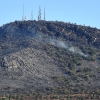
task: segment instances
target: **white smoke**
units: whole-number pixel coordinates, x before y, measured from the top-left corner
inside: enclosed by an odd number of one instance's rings
[[[87,55],[86,55],[77,47],[71,45],[70,43],[62,41],[55,39],[51,39],[50,44],[51,44],[58,47],[64,48],[71,52],[82,55],[83,56],[87,57]]]
[[[46,36],[42,34],[36,33],[38,34],[35,34],[34,38],[38,41],[48,44],[49,44],[62,48],[66,49],[71,52],[82,55],[82,56],[86,57],[88,56],[84,54],[78,47],[74,46],[72,46],[72,44],[66,41],[62,41],[57,39],[55,39],[49,36]]]
[[[82,55],[82,56],[87,57],[87,55],[86,55],[77,47],[71,46],[73,47],[68,48],[69,51]]]
[[[50,38],[49,44],[55,45],[55,46],[67,49],[68,48],[66,44],[62,41],[58,40],[52,38],[51,40]]]

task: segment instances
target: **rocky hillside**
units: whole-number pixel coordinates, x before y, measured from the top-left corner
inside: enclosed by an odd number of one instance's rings
[[[98,87],[99,89],[100,85],[100,29],[94,28],[89,27],[91,26],[84,26],[68,23],[61,22],[45,21],[37,21],[33,20],[35,21],[17,21],[7,24],[4,25],[0,27],[0,83],[1,91],[0,93],[9,93],[9,91],[13,92],[14,93],[20,93],[32,92],[33,90],[37,93],[39,88],[40,93],[44,91],[44,93],[47,93],[47,91],[51,92],[55,90],[55,93],[61,93],[62,91],[65,93],[72,92],[77,94],[80,90],[81,92],[80,87],[84,88],[85,93],[89,88],[91,92],[92,91],[93,91]]]

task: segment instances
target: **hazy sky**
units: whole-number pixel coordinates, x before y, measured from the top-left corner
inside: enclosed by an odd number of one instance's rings
[[[100,29],[100,0],[0,0],[0,26],[2,26],[4,24],[15,21],[16,20],[22,20],[23,10],[23,3],[24,5],[24,11],[26,16],[26,20],[30,20],[30,18],[32,10],[33,10],[33,19],[37,20],[38,12],[39,8],[39,4],[41,6],[42,14],[42,20],[44,16],[43,17],[44,8],[45,6],[46,12],[46,20],[49,21],[55,21],[55,20],[67,22],[76,23],[80,25],[84,25],[85,24],[87,26],[96,27]]]

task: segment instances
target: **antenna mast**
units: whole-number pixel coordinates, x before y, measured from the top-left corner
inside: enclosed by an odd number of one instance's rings
[[[24,4],[23,7],[23,12],[22,21],[24,21]]]
[[[24,20],[26,20],[26,16],[25,15]]]
[[[33,11],[32,9],[31,16],[31,20],[33,20]]]
[[[45,20],[45,7],[44,9],[44,22]]]
[[[42,16],[40,6],[39,7],[39,11],[38,20],[41,20],[41,14]]]

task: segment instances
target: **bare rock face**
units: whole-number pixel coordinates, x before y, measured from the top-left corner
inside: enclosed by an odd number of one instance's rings
[[[3,60],[4,64],[2,67],[3,69],[3,66],[5,70],[8,75],[9,76],[5,75],[2,77],[7,77],[5,78],[7,79],[3,78],[1,86],[4,85],[4,86],[17,87],[24,87],[28,85],[32,86],[33,85],[37,87],[42,86],[46,87],[49,86],[57,86],[57,85],[51,78],[51,77],[56,76],[64,76],[64,75],[57,66],[52,58],[46,54],[47,53],[41,50],[38,50],[32,47],[31,48],[27,48],[19,51],[19,52],[9,54],[4,56]],[[8,82],[7,83],[7,84],[4,83]]]

